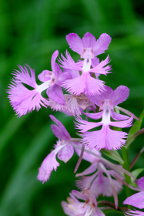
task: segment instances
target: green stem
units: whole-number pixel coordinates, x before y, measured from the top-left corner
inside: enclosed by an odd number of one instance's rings
[[[127,149],[124,147],[122,149],[122,154],[124,163],[123,164],[123,168],[129,171],[130,169],[128,155]],[[126,183],[130,184],[131,181],[130,176],[129,176],[125,174],[125,179]],[[126,193],[127,197],[130,196],[130,190],[127,186],[126,188]]]

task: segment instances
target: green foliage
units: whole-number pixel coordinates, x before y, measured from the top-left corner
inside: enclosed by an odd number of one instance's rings
[[[126,144],[127,149],[130,145],[131,144],[132,144],[134,140],[135,140],[137,136],[141,134],[141,131],[140,130],[143,122],[144,116],[144,110],[143,110],[139,118],[139,120],[137,120],[131,128],[129,132]]]
[[[57,172],[52,175],[50,181],[43,185],[37,181],[36,176],[40,165],[43,159],[50,151],[55,143],[55,139],[50,129],[51,122],[48,116],[52,111],[48,109],[43,109],[38,112],[35,112],[19,119],[15,115],[9,103],[6,92],[11,78],[11,72],[16,68],[18,64],[28,64],[35,69],[37,73],[44,69],[50,69],[50,61],[51,55],[54,50],[58,49],[62,52],[68,48],[65,39],[65,35],[71,32],[76,32],[82,36],[85,32],[89,31],[98,37],[101,33],[106,32],[112,36],[113,40],[107,53],[109,53],[112,61],[113,73],[108,75],[105,79],[106,83],[114,88],[121,84],[126,85],[130,88],[131,92],[129,100],[123,104],[123,107],[133,112],[138,116],[143,108],[144,104],[144,63],[143,59],[144,49],[144,20],[140,8],[144,8],[141,1],[120,0],[116,1],[98,0],[83,0],[79,1],[75,0],[71,1],[67,0],[54,0],[20,1],[0,0],[0,27],[1,31],[0,38],[0,45],[1,49],[0,58],[0,155],[1,182],[0,193],[0,215],[5,216],[63,216],[64,214],[60,206],[60,202],[66,198],[68,194],[74,187],[74,176],[73,171],[76,160],[72,160],[67,164],[61,164]],[[59,113],[58,118],[65,124],[72,134],[74,134],[72,119]],[[139,142],[135,141],[135,145],[128,149],[132,158],[138,151]],[[106,213],[106,215],[112,215],[112,213]]]

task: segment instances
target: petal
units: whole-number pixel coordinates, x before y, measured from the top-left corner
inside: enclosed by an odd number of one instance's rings
[[[61,71],[60,67],[59,66],[56,62],[56,58],[58,57],[59,51],[57,50],[53,52],[55,53],[52,54],[51,63],[51,67],[53,72],[57,77]]]
[[[10,88],[8,92],[9,96],[10,102],[13,108],[19,117],[26,114],[31,111],[36,110],[38,111],[42,106],[47,107],[49,104],[48,100],[42,97],[40,93],[36,92],[36,90],[30,90],[26,88],[26,87],[21,84],[16,84],[10,85]]]
[[[97,65],[93,68],[90,69],[90,72],[99,73],[97,74],[102,74],[107,75],[105,74],[110,73],[111,67],[112,66],[106,64],[109,64],[110,60],[109,56],[104,60],[102,61]]]
[[[71,49],[75,52],[76,52],[81,55],[81,54],[83,50],[83,46],[82,39],[75,33],[71,33],[67,35],[66,38],[67,41]]]
[[[98,150],[102,149],[113,150],[119,149],[123,145],[125,144],[125,138],[127,137],[127,133],[120,131],[111,130],[108,126],[103,126],[101,130],[91,132],[87,132],[83,134],[83,142],[88,145],[91,149],[96,148]]]
[[[105,50],[107,50],[109,45],[111,41],[111,38],[108,34],[104,33],[102,34],[101,34],[96,43],[94,48],[94,52],[95,56],[99,55],[105,52]]]
[[[123,203],[124,204],[130,205],[140,209],[143,209],[144,207],[144,192],[139,192],[127,198]]]
[[[86,116],[92,119],[100,119],[102,117],[103,111],[102,112],[94,113],[84,113]]]
[[[90,95],[98,95],[102,93],[105,89],[104,82],[102,80],[96,79],[92,77],[88,74],[84,74],[83,76],[85,76],[85,94]]]
[[[64,55],[61,55],[61,59],[59,59],[59,61],[61,65],[62,68],[66,69],[75,70],[79,70],[77,71],[81,70],[82,64],[82,62],[80,61],[76,63],[71,56],[67,50],[64,57]]]
[[[83,133],[94,128],[102,125],[102,123],[100,122],[89,122],[85,120],[78,118],[77,117],[76,127],[79,131],[80,130],[81,133]]]
[[[65,105],[65,100],[63,92],[60,86],[59,86],[55,84],[54,85],[48,88],[46,92],[49,98],[50,98],[56,102],[63,105],[64,103]]]
[[[56,124],[57,125],[52,124],[54,125],[51,125],[51,128],[54,134],[57,138],[65,140],[69,140],[71,138],[70,135],[62,123],[52,115],[50,115],[51,120],[55,122]]]
[[[133,119],[133,117],[129,118],[126,120],[114,122],[111,122],[110,125],[116,127],[123,128],[127,127],[131,127]]]
[[[58,158],[66,163],[70,160],[74,153],[74,149],[72,145],[70,143],[68,144],[63,148],[59,151],[57,156]]]
[[[129,118],[129,116],[123,115],[119,113],[117,113],[113,111],[111,111],[111,117],[115,120],[125,120]]]
[[[18,84],[23,83],[30,86],[34,88],[36,88],[37,84],[36,85],[35,73],[33,69],[31,68],[29,68],[31,67],[27,65],[23,67],[21,66],[19,66],[19,69],[21,70],[15,70],[13,74],[14,76],[13,81],[12,79],[12,83],[16,83]]]
[[[97,162],[92,163],[87,169],[86,169],[81,173],[76,174],[77,178],[78,177],[91,174],[97,170]]]
[[[143,190],[144,190],[144,177],[141,177],[141,178],[137,180],[137,184],[140,189]]]
[[[96,43],[96,39],[91,33],[87,32],[87,34],[86,32],[82,39],[84,49],[85,48],[91,48],[95,47]]]
[[[111,96],[111,100],[113,101],[113,105],[115,106],[123,102],[128,98],[129,94],[129,88],[125,86],[122,85],[118,87],[114,90],[112,95]]]
[[[99,159],[101,155],[101,153],[95,149],[93,149],[93,153],[97,155],[94,155],[88,152],[89,151],[90,151],[89,147],[87,146],[85,146],[84,152],[82,158],[87,161],[91,163],[93,163],[99,160]],[[82,147],[83,144],[79,143],[77,145],[78,147],[75,147],[75,150],[78,156],[80,156]],[[80,147],[81,145],[81,148],[78,148]]]
[[[38,177],[37,175],[38,180],[42,182],[42,183],[46,182],[49,178],[51,174],[51,173],[54,169],[56,172],[56,170],[59,165],[59,164],[56,159],[56,155],[55,151],[53,151],[49,154],[48,154],[42,163],[40,169],[39,167]]]
[[[98,106],[101,106],[103,103],[105,99],[110,99],[111,95],[113,92],[112,88],[111,88],[107,86],[105,86],[104,91],[100,92],[102,93],[93,97],[90,97],[90,100]]]
[[[38,78],[41,82],[45,82],[51,79],[52,74],[53,72],[48,70],[43,70],[38,76]]]
[[[67,91],[71,93],[72,94],[78,95],[84,92],[85,88],[85,77],[83,76],[79,76],[79,77],[72,79],[66,80],[63,85],[63,87],[67,89]]]

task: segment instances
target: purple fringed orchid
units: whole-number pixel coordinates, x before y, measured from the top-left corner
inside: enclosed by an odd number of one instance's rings
[[[64,81],[63,86],[65,88],[72,94],[79,95],[83,93],[83,94],[88,95],[93,95],[100,94],[104,89],[105,88],[104,83],[102,80],[98,79],[99,75],[101,74],[105,75],[110,72],[111,68],[111,66],[107,65],[109,62],[109,57],[99,63],[99,61],[96,57],[92,60],[85,59],[76,63],[75,63],[68,52],[66,52],[66,56],[65,58],[62,54],[62,59],[60,59],[61,67],[62,67],[66,70],[68,70],[71,75],[71,78]]]
[[[102,74],[106,75],[111,69],[112,68],[108,65],[109,61],[109,57],[106,58],[106,59],[99,63],[99,59],[95,56],[102,54],[108,47],[111,41],[111,37],[107,34],[103,33],[97,41],[95,37],[90,33],[88,32],[83,36],[82,40],[77,34],[73,33],[66,35],[66,39],[69,45],[72,50],[78,53],[83,60],[80,61],[76,63],[74,61],[67,51],[66,53],[66,57],[62,56],[62,58],[60,61],[62,67],[67,70],[71,71],[72,77],[72,78],[65,81],[63,85],[63,87],[67,89],[71,94],[79,95],[83,93],[83,94],[88,95],[93,95],[100,94],[103,90],[104,92],[104,82],[98,79],[99,75]]]
[[[144,177],[140,177],[142,178],[138,179],[137,184],[140,190],[141,191],[137,193],[132,195],[133,196],[131,196],[127,198],[126,199],[123,203],[124,204],[133,206],[137,208],[142,209],[144,208]]]
[[[60,160],[66,163],[66,162],[70,160],[74,153],[74,149],[72,145],[73,142],[70,135],[62,123],[58,120],[52,115],[50,115],[51,120],[52,120],[56,123],[50,126],[54,134],[58,139],[58,141],[53,151],[49,154],[46,157],[42,163],[40,169],[39,167],[39,172],[37,177],[39,181],[43,182],[43,183],[47,181],[48,180],[50,176],[52,171],[55,170],[56,172],[56,170],[59,165],[59,164],[56,159],[56,157]]]
[[[105,165],[102,161],[102,158],[99,158],[99,160],[91,160],[91,165],[85,170],[81,173],[78,173],[76,176],[81,178],[78,180],[77,181],[77,187],[83,191],[89,191],[91,195],[92,195],[97,198],[99,195],[108,196],[113,196],[114,198],[116,209],[118,205],[118,199],[117,195],[122,188],[122,185],[124,181],[122,174],[125,171],[120,167],[115,168],[110,166],[109,169],[107,168],[108,164],[106,163]]]
[[[87,191],[84,193],[77,191],[73,191],[70,193],[70,197],[67,200],[67,202],[64,202],[63,200],[62,205],[63,209],[66,215],[71,216],[105,216],[105,214],[97,207],[97,203],[94,197]],[[78,201],[80,200],[79,199],[84,201],[82,202],[83,201]]]
[[[102,96],[92,97],[94,103],[98,106],[100,111],[97,113],[85,113],[86,116],[92,119],[97,120],[101,118],[101,122],[89,122],[85,120],[78,118],[77,119],[78,122],[76,124],[77,128],[79,129],[82,134],[83,139],[83,143],[87,145],[92,149],[95,148],[98,150],[102,149],[113,150],[119,149],[121,146],[125,144],[125,138],[127,137],[127,133],[122,131],[114,130],[110,127],[112,126],[118,128],[122,128],[129,127],[131,126],[134,115],[130,113],[131,117],[117,113],[115,112],[115,108],[119,108],[116,106],[126,100],[129,94],[129,89],[125,86],[119,86],[119,87],[114,90],[113,90],[109,87],[105,88],[107,90],[100,95]],[[95,131],[88,131],[90,130],[99,127],[99,126],[103,126],[99,130]],[[127,110],[126,115],[128,112]],[[111,120],[113,119],[114,121]]]
[[[43,97],[42,94],[43,91],[46,91],[48,97],[60,104],[64,104],[65,102],[64,96],[61,87],[61,85],[68,75],[68,73],[66,73],[62,72],[60,68],[56,62],[56,59],[58,55],[58,51],[57,50],[53,53],[52,57],[51,62],[52,71],[46,70],[43,71],[39,74],[38,79],[42,82],[41,86],[36,83],[36,79],[34,70],[28,66],[19,66],[19,70],[14,71],[14,77],[11,84],[10,84],[8,92],[10,101],[12,106],[16,112],[18,116],[21,116],[36,109],[37,110],[39,110],[42,106],[47,107],[49,104],[48,99]]]

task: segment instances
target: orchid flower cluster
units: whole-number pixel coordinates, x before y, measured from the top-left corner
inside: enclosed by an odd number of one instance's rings
[[[92,34],[88,32],[81,38],[75,33],[71,33],[66,36],[67,42],[71,50],[78,54],[79,58],[75,61],[68,51],[60,55],[57,49],[53,54],[51,60],[51,70],[43,70],[38,76],[38,83],[35,72],[30,66],[26,65],[23,67],[19,65],[19,69],[14,71],[13,75],[13,79],[9,87],[8,93],[11,104],[17,115],[20,117],[34,110],[38,110],[43,107],[62,112],[69,116],[75,117],[75,126],[79,133],[79,137],[72,137],[62,123],[54,116],[50,114],[50,120],[54,122],[51,126],[53,134],[58,138],[53,150],[46,156],[40,167],[37,178],[43,183],[49,180],[52,171],[56,171],[60,165],[60,161],[67,163],[75,153],[79,157],[74,170],[78,179],[76,183],[78,189],[71,192],[67,202],[63,201],[62,206],[66,215],[73,216],[104,216],[105,209],[112,208],[123,211],[125,215],[144,216],[144,212],[140,210],[144,208],[144,176],[131,184],[125,180],[125,175],[132,179],[135,177],[120,164],[111,162],[103,156],[103,151],[113,152],[125,146],[128,134],[121,129],[131,127],[133,120],[138,118],[134,114],[118,105],[127,99],[129,95],[129,88],[123,85],[119,86],[114,90],[105,84],[101,77],[111,73],[110,59],[108,55],[103,61],[98,56],[104,53],[108,48],[112,38],[106,33],[101,34],[97,40]],[[126,198],[124,204],[138,208],[138,210],[125,209],[119,206],[118,194],[122,189],[124,185],[138,192]],[[82,160],[88,161],[89,167],[80,173],[77,172]],[[99,200],[99,196],[108,197],[114,197],[114,204],[107,201]]]

